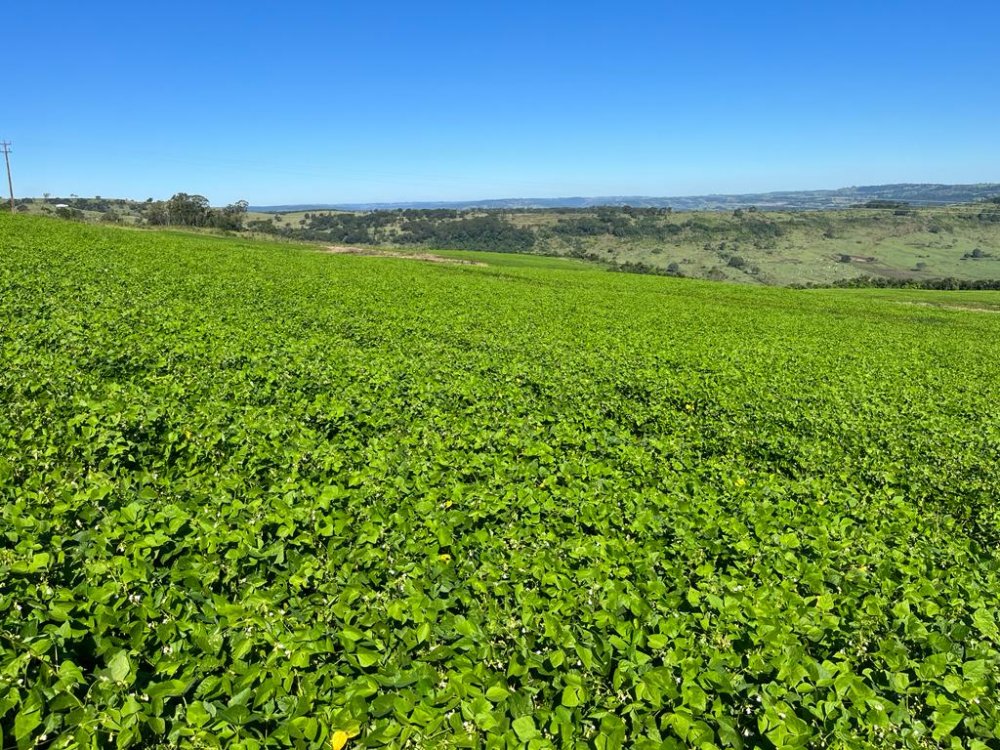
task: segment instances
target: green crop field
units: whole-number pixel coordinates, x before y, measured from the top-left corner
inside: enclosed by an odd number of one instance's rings
[[[1000,746],[1000,293],[782,289],[614,273],[555,258],[475,254],[486,266],[318,253],[317,248],[1,216],[0,241],[0,747],[467,748],[995,748]]]

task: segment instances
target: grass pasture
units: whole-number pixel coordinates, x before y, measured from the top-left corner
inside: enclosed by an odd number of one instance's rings
[[[993,748],[1000,742],[1000,378],[1000,294],[870,290],[795,290],[611,273],[572,260],[469,253],[481,266],[319,253],[306,246],[93,226],[27,216],[0,217],[0,747],[134,747],[689,748]]]

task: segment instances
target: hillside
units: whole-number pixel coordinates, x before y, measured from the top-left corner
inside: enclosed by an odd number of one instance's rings
[[[769,285],[829,284],[867,277],[898,283],[923,283],[948,277],[967,282],[1000,281],[1000,206],[995,199],[962,204],[922,206],[904,201],[869,196],[887,194],[928,195],[928,186],[886,186],[853,189],[852,198],[867,198],[860,207],[821,211],[761,210],[755,207],[705,211],[676,211],[664,208],[621,206],[549,209],[410,209],[367,211],[308,211],[277,213],[248,212],[245,203],[210,209],[205,197],[180,194],[169,201],[131,201],[97,198],[22,200],[20,210],[29,214],[58,215],[66,219],[139,226],[178,225],[209,231],[242,231],[249,235],[334,245],[511,252],[574,257],[612,269]],[[937,196],[967,197],[969,192],[960,186],[938,186]]]
[[[1000,297],[997,293],[778,289],[606,272],[573,260],[477,252],[478,266],[318,252],[316,247],[0,215],[0,670],[0,730],[6,747],[436,747],[656,749],[994,747],[1000,737],[1000,380]]]
[[[499,211],[408,210],[393,212],[308,212],[273,215],[252,214],[248,226],[256,231],[328,244],[367,245],[498,251],[564,256],[593,261],[612,268],[766,285],[823,284],[864,276],[917,281],[949,277],[967,280],[1000,280],[1000,206],[991,202],[929,209],[891,203],[880,207],[808,212],[737,210],[730,212],[676,212],[659,209],[623,208]]]

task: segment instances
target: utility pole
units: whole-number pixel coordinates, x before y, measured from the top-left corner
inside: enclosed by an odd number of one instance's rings
[[[10,165],[9,160],[10,149],[11,143],[3,140],[0,144],[0,148],[2,148],[5,159],[8,181],[10,200],[10,209],[12,214],[16,213]]]

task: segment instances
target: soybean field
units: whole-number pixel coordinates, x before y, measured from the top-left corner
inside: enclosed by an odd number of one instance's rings
[[[0,216],[0,748],[31,748],[641,748],[997,748],[1000,734],[1000,293],[782,289],[606,272],[573,260],[478,254],[479,265],[322,253],[315,247]]]

